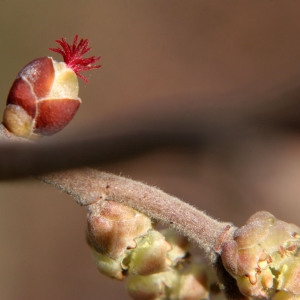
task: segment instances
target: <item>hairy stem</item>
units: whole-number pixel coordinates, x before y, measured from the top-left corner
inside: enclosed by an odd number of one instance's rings
[[[220,250],[220,246],[224,240],[231,238],[235,228],[231,224],[220,222],[215,220],[188,204],[155,188],[133,180],[99,171],[94,169],[85,168],[54,173],[41,177],[41,180],[56,187],[74,197],[78,204],[86,206],[93,204],[99,201],[110,200],[117,201],[134,208],[157,220],[161,221],[177,230],[198,244],[198,246],[204,250],[210,258],[213,263],[216,258],[216,253]]]

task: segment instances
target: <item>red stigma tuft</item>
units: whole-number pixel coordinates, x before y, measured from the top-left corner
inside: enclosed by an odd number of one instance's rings
[[[72,44],[68,44],[66,40],[63,38],[54,42],[59,43],[60,47],[54,48],[48,48],[52,51],[61,54],[65,62],[69,68],[73,69],[77,76],[81,78],[86,82],[88,82],[87,78],[80,74],[80,72],[98,68],[102,65],[92,65],[102,57],[97,57],[93,56],[88,58],[82,58],[82,56],[90,50],[89,43],[88,39],[81,39],[77,45],[78,39],[78,35],[76,35]]]

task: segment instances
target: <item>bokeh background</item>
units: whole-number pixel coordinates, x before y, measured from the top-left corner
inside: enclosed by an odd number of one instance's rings
[[[86,74],[91,82],[87,85],[82,80],[80,93],[83,103],[73,122],[61,133],[61,137],[79,134],[82,129],[89,129],[94,134],[107,129],[106,124],[115,124],[121,118],[131,125],[140,117],[159,113],[162,117],[182,112],[185,118],[196,112],[204,129],[211,133],[213,142],[206,142],[197,155],[191,155],[175,149],[155,152],[130,160],[108,165],[105,170],[124,175],[156,186],[204,210],[216,218],[242,225],[251,214],[259,210],[268,210],[280,218],[299,225],[300,173],[300,137],[298,132],[300,120],[300,21],[299,17],[300,5],[298,1],[272,1],[126,0],[106,1],[98,0],[72,1],[2,0],[0,4],[0,66],[0,108],[2,112],[8,91],[19,70],[32,59],[51,54],[47,49],[54,46],[54,40],[63,37],[71,41],[76,33],[91,40],[92,55],[101,55],[102,69]],[[72,199],[50,187],[29,179],[0,183],[0,299],[18,300],[23,299],[128,299],[123,283],[112,281],[98,273],[85,240],[85,210],[74,204]]]

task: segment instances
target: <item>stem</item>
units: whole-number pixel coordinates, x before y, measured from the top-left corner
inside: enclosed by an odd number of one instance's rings
[[[211,262],[215,262],[218,253],[221,245],[224,241],[231,238],[235,229],[231,224],[217,221],[188,204],[155,188],[133,180],[99,171],[94,169],[85,168],[54,173],[39,178],[43,181],[61,190],[74,197],[78,204],[86,206],[102,201],[109,200],[117,201],[136,209],[157,220],[161,221],[177,230],[198,244],[199,247],[203,249],[210,258]]]
[[[181,129],[167,125],[163,128],[149,128],[143,124],[138,128],[129,128],[124,124],[120,124],[120,130],[112,128],[112,124],[108,125],[105,130],[101,131],[94,137],[86,133],[79,134],[79,137],[68,138],[66,139],[54,138],[50,140],[44,139],[39,140],[34,143],[24,143],[28,140],[21,138],[16,138],[13,140],[8,140],[5,127],[0,123],[0,140],[11,142],[10,143],[0,143],[0,157],[6,157],[0,160],[0,180],[6,179],[12,179],[38,175],[46,173],[68,169],[97,165],[104,165],[120,160],[138,156],[138,155],[162,148],[170,147],[186,151],[189,155],[198,153],[201,139],[200,134],[187,128]],[[23,145],[11,143],[14,141],[23,141]]]

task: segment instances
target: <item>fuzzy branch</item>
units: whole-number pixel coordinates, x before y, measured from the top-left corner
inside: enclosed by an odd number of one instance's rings
[[[43,181],[56,187],[74,197],[78,204],[86,206],[96,203],[99,201],[110,200],[117,201],[134,208],[157,220],[161,221],[170,226],[175,228],[183,234],[198,244],[210,257],[214,263],[216,257],[215,253],[219,251],[219,247],[225,239],[231,238],[235,228],[231,224],[219,222],[215,220],[188,204],[181,201],[177,198],[169,195],[154,187],[122,177],[102,172],[94,169],[84,168],[85,169],[72,170],[50,174],[42,177]]]

